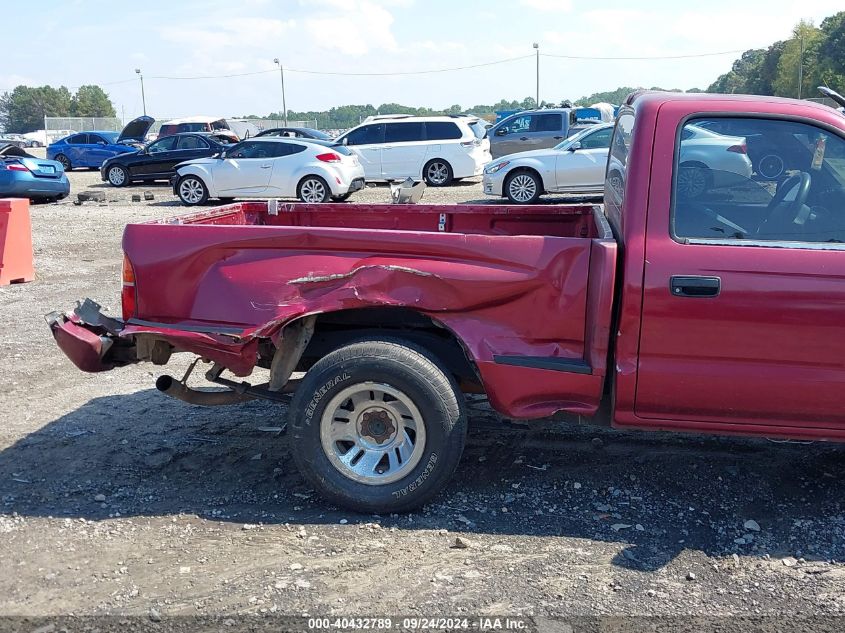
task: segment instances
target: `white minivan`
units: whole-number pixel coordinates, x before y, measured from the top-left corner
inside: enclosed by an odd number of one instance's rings
[[[366,181],[385,181],[423,178],[428,186],[445,186],[456,180],[481,175],[485,164],[492,161],[485,122],[475,117],[463,116],[437,116],[425,117],[393,115],[369,119],[339,137],[336,142],[346,145],[358,158],[364,168]]]

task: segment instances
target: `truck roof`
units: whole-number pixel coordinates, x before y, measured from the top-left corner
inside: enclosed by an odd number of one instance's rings
[[[781,104],[785,106],[800,106],[814,108],[824,112],[837,111],[826,105],[811,101],[764,95],[705,93],[683,93],[641,90],[629,94],[624,103],[628,105],[640,106],[647,103],[656,105],[674,101],[705,101],[755,102]]]

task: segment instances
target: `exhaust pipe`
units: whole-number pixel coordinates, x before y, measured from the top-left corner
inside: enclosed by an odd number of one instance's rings
[[[162,375],[156,381],[156,388],[161,392],[169,396],[191,404],[205,406],[214,406],[234,404],[253,400],[256,396],[238,393],[232,390],[222,391],[201,391],[190,388],[170,375]]]

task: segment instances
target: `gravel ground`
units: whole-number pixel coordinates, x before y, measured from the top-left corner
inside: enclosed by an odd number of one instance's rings
[[[838,446],[621,432],[548,422],[519,425],[498,418],[480,401],[471,402],[471,432],[462,464],[449,488],[422,511],[403,516],[358,516],[327,505],[314,495],[294,470],[283,432],[285,407],[260,402],[210,409],[195,407],[159,395],[152,386],[161,369],[143,364],[93,376],[77,371],[55,347],[41,316],[88,296],[117,312],[123,225],[182,212],[166,185],[115,190],[100,182],[98,172],[72,172],[72,190],[105,189],[109,203],[34,205],[31,210],[37,274],[36,282],[0,288],[0,359],[0,534],[0,614],[66,614],[209,615],[255,613],[366,615],[524,614],[538,617],[583,615],[824,616],[845,614],[845,517],[841,487],[845,477],[845,452]],[[477,179],[450,188],[425,192],[425,202],[451,202],[483,199]],[[361,191],[351,201],[385,202],[386,187]],[[131,193],[153,191],[153,202],[130,203]],[[187,358],[166,369],[176,375]]]

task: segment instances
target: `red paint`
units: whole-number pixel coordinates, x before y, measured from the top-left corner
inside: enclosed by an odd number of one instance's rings
[[[760,97],[654,93],[638,97],[633,104],[635,123],[625,175],[623,208],[609,204],[607,212],[618,234],[619,250],[589,206],[281,205],[278,215],[269,215],[266,203],[242,203],[158,222],[127,225],[123,247],[134,272],[135,305],[126,306],[140,322],[128,325],[121,335],[153,335],[247,376],[255,364],[259,338],[274,338],[285,323],[302,316],[370,306],[395,306],[419,310],[454,333],[476,366],[492,405],[504,415],[529,419],[562,411],[592,416],[600,405],[607,375],[613,377],[613,424],[622,427],[845,440],[845,426],[838,399],[845,378],[845,254],[841,249],[825,250],[689,245],[672,241],[668,231],[675,136],[683,118],[696,113],[758,113],[821,122],[845,134],[845,117],[812,103]],[[671,275],[717,275],[723,282],[720,296],[706,300],[673,297],[668,285]],[[496,355],[564,359],[588,364],[590,373],[522,367],[494,362]],[[68,327],[53,327],[60,346],[84,368],[96,365],[77,347],[95,344]]]

